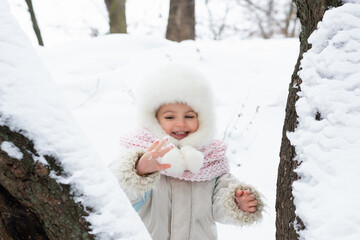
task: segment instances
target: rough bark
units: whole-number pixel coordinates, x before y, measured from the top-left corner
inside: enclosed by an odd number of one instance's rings
[[[50,172],[60,175],[65,175],[62,169],[54,158],[50,156],[43,156],[49,164],[45,165],[33,159],[35,156],[39,156],[32,141],[22,135],[21,132],[12,131],[6,126],[0,126],[0,146],[5,141],[13,143],[23,154],[23,158],[19,160],[11,157],[5,152],[0,149],[0,239],[9,240],[36,239],[94,239],[90,232],[89,224],[84,218],[87,214],[83,207],[79,203],[75,203],[72,194],[70,194],[70,186],[57,183],[54,179],[49,176]]]
[[[34,31],[38,41],[39,45],[44,46],[43,40],[41,34],[41,33],[36,17],[33,7],[32,2],[32,0],[25,0],[27,4],[29,13],[30,13],[31,18],[33,26]]]
[[[125,4],[126,6],[126,0],[105,0],[106,5],[107,7],[109,18],[110,29],[110,33],[127,33],[126,11]]]
[[[166,34],[166,39],[174,41],[180,42],[184,40],[195,39],[195,0],[170,0],[170,4],[168,22]]]
[[[276,240],[290,240],[299,239],[297,231],[305,228],[305,226],[300,218],[295,215],[295,206],[293,202],[292,183],[300,177],[293,171],[298,167],[298,163],[294,159],[295,155],[296,155],[294,146],[292,146],[286,135],[287,132],[293,132],[297,125],[297,115],[295,107],[296,102],[299,98],[297,94],[301,89],[301,83],[302,81],[298,74],[300,67],[300,62],[305,52],[309,50],[312,46],[307,42],[310,35],[316,28],[319,21],[321,21],[326,10],[330,7],[337,7],[341,5],[341,1],[335,0],[293,0],[297,8],[297,15],[301,22],[300,45],[300,53],[291,80],[287,102],[285,118],[283,129],[282,140],[280,152],[280,163],[278,169],[276,205]]]

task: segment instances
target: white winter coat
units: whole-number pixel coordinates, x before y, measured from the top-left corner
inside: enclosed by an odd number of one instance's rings
[[[194,182],[181,180],[163,175],[158,172],[145,177],[137,175],[135,169],[135,162],[145,153],[145,149],[137,148],[131,148],[123,155],[121,160],[112,165],[112,169],[119,180],[120,184],[154,240],[208,240],[217,239],[217,232],[215,222],[242,226],[251,224],[261,219],[264,205],[260,195],[255,189],[248,185],[241,183],[230,174],[225,174],[210,181]],[[257,211],[254,213],[245,213],[238,209],[234,200],[235,192],[238,188],[244,190],[249,189],[256,197],[258,202]]]

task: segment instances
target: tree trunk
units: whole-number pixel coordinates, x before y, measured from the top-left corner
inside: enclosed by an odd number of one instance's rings
[[[62,169],[54,158],[50,156],[43,156],[50,165],[45,165],[40,162],[35,160],[35,156],[39,156],[31,140],[28,139],[19,132],[12,131],[6,126],[0,126],[0,146],[4,142],[11,142],[22,152],[23,156],[21,160],[12,157],[0,147],[0,237],[1,240],[14,240],[31,239],[40,240],[52,239],[56,240],[63,239],[94,239],[90,232],[89,224],[84,218],[87,214],[84,209],[79,203],[75,203],[73,197],[70,193],[70,186],[59,183],[48,175],[53,172],[57,175],[64,175]]]
[[[168,22],[166,34],[166,39],[179,42],[190,39],[195,39],[195,0],[170,0],[170,4]]]
[[[337,7],[341,5],[341,1],[337,0],[293,0],[297,8],[297,15],[301,22],[300,45],[300,51],[293,75],[292,75],[287,102],[285,119],[284,123],[280,153],[280,163],[278,169],[276,204],[276,240],[289,240],[300,239],[296,231],[304,229],[305,227],[302,221],[295,213],[295,206],[293,202],[292,183],[300,177],[293,171],[297,168],[298,164],[294,159],[295,155],[295,148],[291,144],[286,135],[287,132],[293,132],[297,125],[297,115],[295,107],[296,102],[299,98],[297,94],[301,89],[301,80],[298,74],[300,66],[300,62],[304,53],[312,47],[307,41],[311,33],[315,30],[318,23],[322,18],[326,10],[330,7]]]
[[[40,46],[44,46],[44,45],[41,34],[39,26],[37,22],[37,21],[33,7],[32,2],[32,0],[25,0],[28,7],[28,10],[31,16],[31,19],[33,24],[33,28],[37,38],[38,42]]]
[[[127,33],[126,12],[125,6],[126,4],[126,0],[105,0],[108,12],[110,25],[110,33]]]

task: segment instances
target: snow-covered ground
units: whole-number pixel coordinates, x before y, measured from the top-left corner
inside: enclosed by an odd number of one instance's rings
[[[26,121],[15,122],[15,127],[26,127],[30,135],[39,141],[39,146],[52,148],[69,163],[69,171],[80,174],[72,180],[79,182],[82,190],[97,198],[89,203],[97,206],[102,215],[93,215],[93,221],[100,227],[113,220],[115,215],[130,209],[120,190],[113,191],[118,202],[101,207],[108,191],[90,191],[98,189],[100,180],[106,179],[107,188],[119,189],[111,177],[102,175],[90,182],[94,188],[85,186],[89,176],[96,176],[92,168],[101,169],[101,175],[108,173],[106,165],[117,157],[119,149],[118,137],[136,125],[134,88],[147,72],[165,62],[185,62],[196,66],[206,74],[216,90],[216,106],[218,125],[217,136],[229,144],[228,151],[231,161],[231,171],[240,179],[257,187],[266,198],[267,207],[263,222],[255,226],[241,228],[223,225],[218,226],[219,240],[232,239],[275,239],[275,191],[281,137],[288,86],[297,59],[299,44],[297,39],[230,41],[186,41],[179,43],[167,41],[160,37],[137,34],[125,35],[110,35],[84,40],[69,41],[49,47],[36,49],[43,63],[57,84],[57,89],[53,84],[49,75],[40,63],[32,57],[35,53],[10,26],[6,15],[1,14],[0,55],[1,63],[0,112],[8,114],[14,120],[27,117]],[[341,239],[352,240],[359,239],[359,190],[355,187],[360,177],[358,160],[360,143],[357,137],[360,133],[359,118],[359,38],[359,4],[349,4],[341,8],[328,11],[320,30],[312,38],[314,48],[304,59],[302,98],[297,104],[300,124],[296,132],[290,136],[302,164],[299,173],[304,178],[294,184],[295,201],[298,209],[297,213],[307,225],[307,229],[300,235],[306,239]],[[7,143],[0,148],[16,155],[17,149]],[[0,12],[6,11],[6,0],[0,0]],[[139,223],[134,213],[128,213],[132,223]],[[317,111],[321,113],[322,121],[315,121],[314,116]],[[44,135],[59,139],[70,139],[70,142],[54,141]],[[112,210],[117,206],[124,206],[112,215]],[[28,94],[21,98],[17,91]],[[47,115],[47,120],[42,120],[44,111]],[[75,154],[66,156],[67,150]],[[78,172],[79,168],[89,170]]]
[[[136,126],[134,90],[138,82],[147,72],[161,64],[169,61],[190,63],[204,71],[216,90],[216,100],[218,123],[218,137],[227,141],[232,164],[232,172],[242,180],[256,186],[265,195],[268,206],[264,221],[255,227],[239,228],[223,225],[219,226],[219,239],[234,239],[234,235],[256,239],[275,239],[275,189],[281,136],[288,85],[298,53],[298,43],[296,39],[281,40],[231,41],[218,42],[208,41],[186,41],[180,44],[153,37],[137,37],[126,35],[111,35],[100,38],[39,49],[40,55],[58,85],[78,123],[91,141],[105,164],[116,159],[119,149],[118,139],[121,134]]]
[[[116,179],[104,163],[100,160],[99,156],[84,135],[68,109],[63,98],[51,76],[42,63],[36,51],[15,20],[9,13],[8,1],[0,0],[0,123],[8,126],[13,130],[17,131],[21,129],[23,134],[33,141],[36,149],[40,156],[36,159],[47,164],[43,156],[47,154],[53,156],[59,160],[69,176],[57,177],[52,171],[49,175],[64,183],[71,183],[75,199],[94,210],[87,218],[93,229],[93,233],[104,239],[151,239],[139,218],[132,208],[125,195],[119,186]],[[1,143],[0,149],[20,161],[23,156],[17,146],[6,141]]]
[[[31,81],[22,76],[18,81],[19,86],[9,83],[5,85],[16,89],[21,88],[25,91],[28,86],[30,96],[6,98],[3,102],[11,102],[15,105],[6,105],[1,110],[13,116],[25,117],[31,121],[17,125],[29,130],[38,140],[40,145],[55,150],[60,157],[64,157],[64,163],[78,162],[76,166],[66,165],[75,173],[81,168],[87,169],[89,175],[84,170],[74,181],[81,180],[82,190],[87,190],[86,181],[87,177],[96,175],[91,168],[103,169],[110,161],[116,159],[119,149],[118,139],[120,135],[135,126],[135,114],[133,89],[144,74],[162,63],[169,62],[185,62],[198,67],[206,74],[216,90],[216,101],[218,117],[218,137],[228,141],[232,165],[232,172],[241,179],[259,188],[266,198],[268,208],[263,222],[257,226],[242,229],[229,226],[219,226],[219,239],[230,239],[238,235],[255,239],[269,239],[275,235],[274,220],[275,186],[281,135],[288,84],[298,52],[298,44],[296,39],[281,40],[229,41],[218,42],[208,41],[186,41],[180,44],[153,37],[125,35],[110,35],[102,37],[44,48],[38,48],[38,53],[55,81],[77,123],[91,142],[93,149],[88,146],[76,128],[70,127],[71,131],[60,131],[69,127],[71,118],[65,110],[65,105],[54,101],[55,107],[51,107],[49,112],[45,103],[53,104],[45,98],[54,99],[58,94],[52,85],[49,77],[44,69],[30,69],[31,64],[26,68],[29,72]],[[39,119],[44,116],[31,113],[33,109],[39,112],[46,111],[49,116],[46,121]],[[105,225],[101,221],[108,222],[103,215],[93,220],[100,225]],[[14,57],[11,64],[20,68],[21,58]],[[68,142],[48,139],[43,136],[52,136],[58,139],[72,139]],[[96,205],[104,204],[102,198],[90,202]],[[41,84],[50,85],[51,91],[46,90]],[[21,55],[19,50],[14,49],[9,55],[15,53]],[[64,152],[75,152],[68,157]],[[30,122],[39,123],[34,127]],[[27,103],[18,106],[20,101]],[[93,163],[100,159],[100,163]],[[99,195],[106,194],[100,191]]]

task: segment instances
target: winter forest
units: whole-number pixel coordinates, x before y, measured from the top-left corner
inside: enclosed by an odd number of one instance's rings
[[[226,143],[231,175],[259,189],[265,205],[261,221],[249,226],[237,226],[217,223],[217,239],[296,240],[360,240],[360,190],[356,187],[360,179],[360,0],[103,0],[0,0],[0,240],[41,239],[151,239],[149,232],[127,197],[109,166],[121,156],[120,136],[137,127],[137,90],[144,76],[162,64],[171,63],[188,64],[204,73],[215,91],[216,137]],[[172,236],[171,239],[193,239],[185,236]]]

